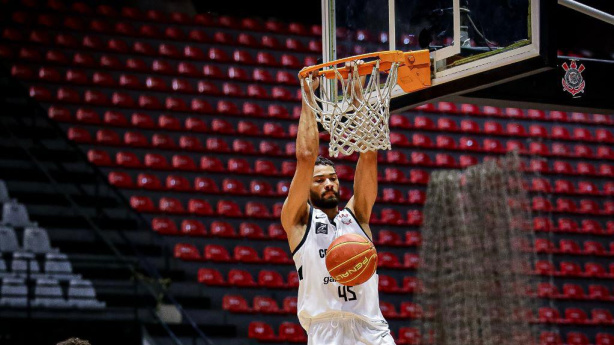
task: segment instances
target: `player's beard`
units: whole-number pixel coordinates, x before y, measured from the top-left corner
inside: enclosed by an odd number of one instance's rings
[[[339,191],[332,191],[335,196],[327,196],[326,198],[322,195],[329,192],[328,190],[321,195],[317,195],[319,194],[310,190],[310,199],[313,205],[314,206],[320,209],[329,209],[333,208],[338,207],[340,198],[339,197]]]

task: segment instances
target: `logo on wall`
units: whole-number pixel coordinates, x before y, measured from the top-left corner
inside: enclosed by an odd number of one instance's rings
[[[582,72],[586,69],[582,63],[578,68],[576,60],[572,60],[569,66],[567,63],[563,63],[562,66],[566,73],[562,79],[563,90],[572,94],[572,96],[576,96],[576,94],[584,92],[585,82],[582,76]]]

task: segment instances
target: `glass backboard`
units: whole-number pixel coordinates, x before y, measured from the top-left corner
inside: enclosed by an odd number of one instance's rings
[[[395,108],[407,107],[463,90],[463,86],[437,87],[444,84],[457,85],[467,78],[485,73],[486,77],[465,84],[465,89],[484,87],[496,82],[520,76],[548,65],[544,44],[545,40],[540,36],[546,20],[546,5],[556,4],[553,0],[340,0],[322,0],[323,26],[323,62],[376,51],[393,50],[408,51],[426,49],[430,50],[432,68],[431,75],[434,90],[426,90],[417,92],[424,96],[410,97],[410,101],[393,104]],[[399,88],[394,88],[392,99],[408,95]],[[527,65],[522,63],[539,57],[542,63]]]

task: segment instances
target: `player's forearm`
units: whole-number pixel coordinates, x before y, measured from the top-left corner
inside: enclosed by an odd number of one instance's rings
[[[299,121],[296,143],[296,153],[297,159],[316,159],[319,152],[319,136],[316,119],[311,109],[303,101],[303,105]]]

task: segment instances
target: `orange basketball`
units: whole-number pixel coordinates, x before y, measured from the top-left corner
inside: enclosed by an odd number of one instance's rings
[[[332,242],[327,251],[325,260],[327,269],[332,277],[339,283],[343,285],[350,286],[360,285],[365,282],[375,273],[377,265],[377,254],[374,246],[372,242],[363,236],[356,234],[347,234],[339,237]]]

